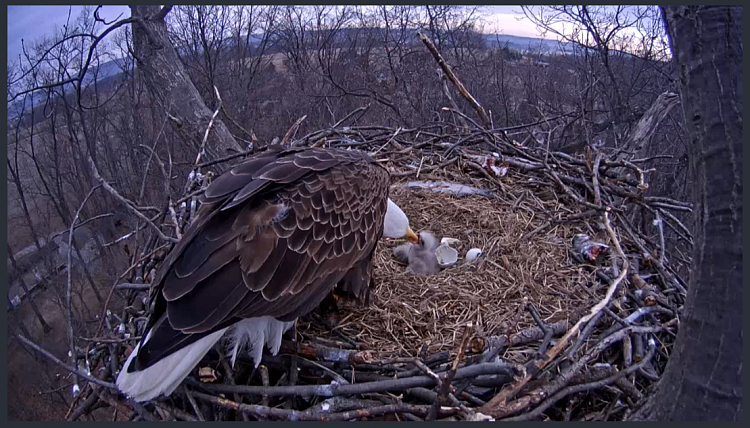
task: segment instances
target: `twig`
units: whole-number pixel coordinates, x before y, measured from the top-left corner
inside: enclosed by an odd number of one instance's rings
[[[138,146],[149,151],[149,156],[144,171],[139,194],[137,201],[141,203],[145,190],[146,181],[152,158],[156,158],[165,180],[164,179],[165,195],[169,196],[169,188],[170,176],[165,172],[164,164],[159,157],[155,150],[167,122],[168,116],[165,115],[161,127],[154,140],[153,147],[142,144]]]
[[[264,364],[259,367],[260,370],[261,380],[263,387],[268,387],[270,384],[269,374],[267,368]],[[269,396],[264,394],[261,398],[261,403],[264,407],[269,405]]]
[[[94,334],[95,337],[101,330],[105,320],[109,304],[116,288],[118,284],[117,283],[142,262],[157,252],[167,247],[170,243],[166,243],[161,246],[153,250],[138,260],[134,263],[123,273],[115,280],[115,282],[111,288],[107,298],[104,304],[103,312],[100,318],[100,322]],[[87,348],[87,356],[88,354],[88,346]]]
[[[657,228],[659,232],[660,242],[660,251],[658,257],[661,264],[665,263],[666,246],[665,241],[664,234],[663,221],[657,210],[655,221],[654,219],[654,224]]]
[[[77,367],[77,362],[78,358],[75,343],[73,327],[72,308],[72,252],[74,227],[78,220],[81,211],[88,200],[92,195],[101,185],[101,183],[91,188],[87,195],[83,200],[75,214],[70,226],[69,230],[67,254],[67,277],[66,300],[66,313],[68,340],[70,363]],[[73,395],[75,396],[79,392],[78,385],[78,377],[74,375],[74,383]],[[80,263],[85,263],[85,260],[80,260]]]
[[[305,359],[306,358],[299,357],[300,360],[303,360],[311,365],[321,369],[325,373],[329,376],[335,381],[342,384],[348,384],[349,382],[340,375],[334,371],[314,361]],[[265,372],[265,376],[269,376],[267,370]],[[263,373],[261,370],[261,376]]]
[[[563,371],[552,381],[511,402],[489,410],[481,408],[482,413],[488,414],[498,418],[502,418],[521,411],[539,402],[564,388],[574,375],[580,371],[583,367],[602,352],[621,340],[627,335],[634,333],[654,333],[663,330],[663,327],[647,327],[631,326],[606,337],[597,343],[592,350],[576,361],[569,367]]]
[[[623,164],[631,169],[636,173],[638,180],[637,188],[640,190],[644,190],[648,189],[648,185],[645,181],[644,172],[640,168],[628,161],[623,159],[622,162]]]
[[[332,348],[316,344],[300,343],[298,349],[295,342],[283,341],[280,348],[280,353],[291,354],[297,353],[302,356],[312,358],[316,358],[324,361],[339,362],[350,362],[360,364],[365,363],[369,363],[372,357],[371,351],[363,351]]]
[[[102,338],[96,337],[94,338],[78,337],[79,340],[91,342],[106,343],[121,343],[129,341],[138,340],[142,339],[142,336],[134,336],[127,338]]]
[[[155,14],[154,19],[164,20],[165,19],[167,14],[172,10],[173,5],[165,5]]]
[[[273,417],[286,420],[297,421],[344,421],[369,417],[373,417],[388,413],[410,413],[420,415],[425,415],[429,409],[427,406],[418,406],[404,403],[394,404],[338,413],[322,413],[304,412],[263,406],[240,403],[209,395],[196,392],[193,394],[198,398],[218,405],[222,407],[228,408],[258,416],[267,417]],[[440,409],[440,414],[446,416],[454,414],[459,410],[456,408],[444,407]]]
[[[425,173],[437,170],[440,170],[445,167],[457,161],[459,157],[452,157],[446,161],[436,166],[430,166],[422,168],[421,173]],[[391,177],[406,177],[416,173],[418,170],[410,170],[408,171],[395,173],[391,174]]]
[[[452,382],[456,374],[459,364],[464,356],[466,347],[471,336],[472,326],[471,322],[464,327],[460,344],[450,369],[439,382],[439,391],[437,399],[433,404],[427,416],[427,420],[434,420],[437,416],[439,408],[445,404],[445,398],[449,394]]]
[[[140,417],[147,421],[156,421],[157,419],[149,412],[143,407],[143,405],[131,399],[128,400],[128,401],[133,409],[137,412]]]
[[[601,191],[599,183],[599,168],[602,158],[602,153],[597,153],[592,170],[593,175],[592,180],[593,185],[594,189],[594,205],[601,205]]]
[[[683,206],[673,205],[660,202],[651,202],[651,205],[655,207],[672,210],[676,211],[687,212],[692,212],[692,208],[687,207]]]
[[[218,90],[215,85],[213,88],[219,104],[217,108],[212,115],[208,125],[204,134],[200,149],[197,155],[193,170],[197,169],[201,159],[202,155],[205,150],[205,146],[210,132],[213,126],[215,120],[220,110],[223,103]]]
[[[598,324],[603,315],[605,310],[607,310],[607,306],[603,307],[601,312],[598,313],[590,320],[588,322],[577,339],[573,346],[565,353],[565,357],[569,359],[573,357],[573,356],[586,339],[590,336],[594,329]]]
[[[523,242],[527,241],[530,238],[553,224],[549,221],[545,221],[539,226],[533,230],[523,235],[520,240]]]
[[[673,275],[669,273],[663,264],[657,259],[651,259],[660,275],[661,275],[678,290],[681,294],[686,295],[688,291],[677,280]],[[630,237],[633,242],[640,251],[645,254],[649,254],[649,253],[638,237],[633,233],[633,229],[630,225],[629,222],[625,216],[620,215],[619,218],[623,227]]]
[[[174,238],[164,235],[158,226],[157,226],[147,217],[138,210],[132,202],[122,196],[100,176],[98,170],[90,156],[87,159],[92,170],[92,173],[97,181],[99,181],[103,187],[119,201],[123,204],[140,219],[150,226],[156,232],[160,239],[169,242],[175,243],[179,241]]]
[[[234,120],[228,113],[225,108],[222,104],[221,109],[221,111],[225,116],[234,126],[238,128],[246,135],[253,139],[255,138],[253,133],[248,131]],[[252,147],[253,151],[256,147]]]
[[[612,318],[619,324],[624,327],[628,327],[631,324],[627,322],[620,317],[609,309],[608,307],[604,307],[602,311]],[[637,275],[635,274],[631,274],[631,278],[633,275]]]
[[[150,289],[152,284],[125,283],[120,283],[115,286],[116,289],[121,290],[127,290],[146,291]]]
[[[439,77],[441,81],[441,86],[444,94],[448,99],[452,106],[455,111],[459,111],[459,108],[452,96],[450,94],[447,83],[448,79],[446,75],[438,70]],[[463,116],[458,116],[462,124],[463,130],[468,130],[468,124]]]
[[[348,119],[353,116],[359,112],[363,112],[370,108],[370,104],[368,104],[368,105],[360,107],[356,109],[348,114],[343,118],[334,124],[334,125],[330,128],[335,129],[343,123]]]
[[[330,397],[342,395],[351,395],[385,391],[402,390],[418,387],[436,386],[436,380],[428,376],[414,376],[408,378],[370,382],[354,384],[310,385],[282,386],[268,387],[248,385],[216,385],[202,384],[201,386],[210,391],[220,393],[240,393],[256,395],[283,396],[311,396]],[[480,364],[459,368],[456,372],[454,379],[460,379],[487,374],[502,374],[511,373],[515,370],[511,365],[501,362]]]
[[[236,385],[233,369],[221,347],[217,344],[214,348],[218,351],[220,358],[220,363],[224,369],[226,379],[229,383],[229,385]],[[241,402],[242,400],[241,396],[235,392],[234,397],[235,401]],[[242,414],[243,420],[248,422],[249,420],[246,414]]]
[[[180,419],[184,421],[189,421],[196,422],[199,420],[183,410],[166,404],[166,403],[155,401],[151,401],[156,407],[161,409],[169,413],[175,417],[175,418]]]
[[[477,131],[459,139],[444,151],[444,157],[450,155],[453,151],[464,143],[483,134],[483,131]]]
[[[74,383],[69,383],[67,384],[55,389],[43,391],[40,391],[36,394],[40,395],[44,395],[53,394],[63,390],[74,385]]]
[[[553,336],[553,330],[546,327],[539,314],[535,307],[531,304],[526,304],[525,309],[530,312],[531,316],[537,324],[540,329],[544,334],[541,344],[537,352],[540,357],[545,353]]]
[[[289,139],[297,130],[303,121],[306,119],[307,115],[304,115],[298,119],[288,130],[284,136],[280,144],[284,146],[288,144]]]
[[[591,203],[587,201],[580,196],[575,193],[570,187],[564,184],[560,176],[552,169],[548,169],[548,172],[554,179],[567,195],[571,197],[575,201],[590,208],[600,211],[605,210],[603,206]],[[613,209],[608,207],[605,209]]]
[[[661,208],[657,208],[658,213],[659,212],[673,222],[677,224],[677,225],[682,231],[686,236],[686,240],[691,244],[693,244],[692,234],[691,234],[689,229],[678,219],[672,214],[665,210]],[[668,222],[665,223],[671,228],[676,231],[674,227]]]
[[[470,121],[475,127],[481,129],[481,131],[473,133],[472,135],[486,135],[487,131],[485,130],[475,121],[456,108],[443,107],[442,110],[447,111],[453,112],[453,113],[458,115],[462,119]],[[446,154],[448,153],[446,150]]]
[[[414,363],[423,373],[432,378],[441,386],[442,382],[439,376],[435,373],[420,360],[415,358]]]
[[[633,361],[640,362],[643,358],[643,337],[637,334],[633,336]]]
[[[72,229],[77,229],[96,220],[103,218],[115,216],[113,213],[106,213],[104,214],[97,215],[86,220],[78,223]],[[65,233],[69,233],[69,229],[56,233],[51,236],[50,239],[51,240]]]
[[[611,376],[601,380],[584,384],[566,387],[555,394],[543,402],[532,411],[516,417],[503,419],[503,421],[526,421],[534,419],[540,416],[543,412],[563,398],[572,394],[601,388],[612,384],[630,374],[642,368],[646,363],[650,361],[656,351],[656,344],[652,341],[650,344],[650,349],[648,354],[640,363],[622,370]]]
[[[683,207],[693,209],[693,204],[688,202],[681,201],[670,198],[658,196],[645,196],[642,201],[649,202],[656,202],[665,203],[670,205],[674,205]]]
[[[395,130],[395,131],[385,143],[375,151],[371,153],[370,152],[370,156],[374,156],[378,154],[381,150],[390,144],[402,130],[401,126],[399,128]]]
[[[69,421],[74,421],[76,420],[85,414],[87,414],[92,407],[99,401],[99,397],[96,393],[91,392],[87,398],[71,413],[64,418]]]
[[[20,335],[16,334],[15,337],[22,342],[43,355],[59,366],[76,375],[95,384],[112,389],[117,390],[117,388],[114,384],[100,380],[94,377],[90,376],[85,372],[79,369],[69,365],[60,360],[48,351],[26,338]]]
[[[654,313],[658,313],[668,315],[675,315],[672,310],[668,309],[658,306],[644,306],[635,311],[626,318],[622,319],[622,322],[627,325],[632,325],[640,318],[645,315],[649,315]],[[616,331],[621,327],[614,325],[604,332],[602,336],[608,336]]]
[[[199,421],[206,421],[195,399],[190,391],[183,383],[182,387],[184,395],[186,396],[194,411]]]
[[[247,156],[253,153],[252,149],[247,151],[245,151],[228,155],[224,157],[201,163],[196,166],[196,168],[201,168],[211,166],[220,163],[235,159],[240,157]],[[175,201],[175,205],[185,202],[195,196],[203,192],[203,188],[199,190],[187,195],[181,199],[176,202]]]
[[[172,204],[168,202],[168,206],[170,217],[174,225],[176,235],[178,240],[182,239],[182,234],[180,230],[180,225],[177,219],[176,214],[176,213]]]
[[[491,122],[484,109],[468,91],[456,76],[449,65],[448,65],[430,39],[426,37],[423,33],[419,32],[417,34],[420,39],[421,39],[433,56],[438,64],[446,75],[456,87],[461,95],[470,103],[477,113],[486,127],[491,127]]]
[[[77,75],[64,80],[47,84],[36,86],[32,88],[15,93],[6,101],[10,103],[22,95],[40,90],[52,88],[58,86],[62,86],[77,82],[78,84],[74,85],[77,93],[75,98],[81,101],[81,83],[87,72],[91,64],[93,54],[96,49],[98,44],[110,33],[120,27],[131,23],[141,21],[137,18],[130,17],[116,22],[96,36],[89,34],[74,34],[59,41],[45,52],[37,61],[35,65],[22,76],[23,78],[34,69],[37,65],[44,63],[43,58],[52,51],[52,48],[64,42],[65,40],[76,37],[86,37],[94,39],[89,47],[87,57],[83,65]]]

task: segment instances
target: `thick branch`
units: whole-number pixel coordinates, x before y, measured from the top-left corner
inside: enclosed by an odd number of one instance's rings
[[[446,75],[456,87],[461,95],[469,102],[476,111],[486,128],[491,128],[491,122],[485,110],[473,96],[468,91],[456,76],[449,65],[448,65],[430,39],[420,32],[419,31],[418,36],[424,43],[435,59],[438,64]]]

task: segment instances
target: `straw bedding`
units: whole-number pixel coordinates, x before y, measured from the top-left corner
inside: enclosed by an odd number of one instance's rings
[[[340,312],[343,318],[337,328],[377,353],[378,358],[415,356],[423,345],[427,344],[429,352],[454,351],[460,341],[463,326],[471,322],[479,336],[511,334],[536,325],[528,313],[522,310],[525,301],[535,306],[546,324],[579,316],[591,306],[590,296],[577,289],[593,281],[589,272],[571,264],[568,252],[570,240],[576,232],[563,227],[550,228],[547,234],[537,234],[523,241],[522,236],[540,226],[541,219],[527,202],[506,200],[502,195],[492,198],[481,196],[462,196],[421,189],[406,188],[397,184],[391,189],[391,198],[407,213],[414,231],[430,230],[439,238],[452,237],[462,241],[453,247],[459,251],[459,262],[435,275],[412,275],[393,258],[393,248],[401,243],[393,240],[383,240],[375,253],[375,287],[370,305],[364,308],[348,305]],[[326,335],[326,330],[302,321],[300,331],[315,336]],[[482,257],[473,262],[465,262],[464,257],[469,248],[483,249]],[[524,361],[524,351],[510,349],[505,359]],[[485,179],[463,184],[491,186]]]

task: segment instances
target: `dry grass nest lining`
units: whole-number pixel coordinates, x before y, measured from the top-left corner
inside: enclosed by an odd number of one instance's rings
[[[541,225],[542,219],[532,211],[513,208],[512,203],[496,198],[477,196],[464,197],[418,189],[405,189],[395,184],[391,190],[391,197],[407,214],[414,231],[430,230],[438,237],[458,238],[462,242],[454,246],[459,252],[459,262],[435,275],[415,275],[405,273],[405,267],[394,261],[393,250],[401,241],[383,240],[375,253],[375,287],[369,307],[348,307],[342,312],[343,318],[339,328],[375,352],[379,358],[415,356],[426,342],[429,352],[454,351],[460,342],[463,327],[469,322],[473,323],[475,335],[485,336],[510,334],[536,325],[528,312],[522,311],[525,299],[535,306],[544,322],[549,323],[568,319],[574,321],[593,304],[592,297],[576,288],[594,281],[591,273],[571,264],[568,249],[575,231],[559,226],[533,236],[525,242],[520,242],[520,237]],[[524,362],[528,352],[535,352],[536,348],[509,349],[504,357],[509,361]],[[475,247],[484,250],[480,260],[470,263],[463,260],[467,250]],[[312,325],[303,326],[300,331],[307,331],[312,335],[326,335],[323,330],[314,333]]]

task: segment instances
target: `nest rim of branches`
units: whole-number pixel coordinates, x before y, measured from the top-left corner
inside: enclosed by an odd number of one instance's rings
[[[544,390],[560,380],[545,368],[541,355],[553,356],[552,366],[589,359],[574,373],[582,386],[586,381],[628,369],[642,374],[641,387],[617,386],[626,389],[627,404],[613,405],[601,396],[593,407],[627,414],[657,375],[653,366],[643,375],[643,367],[657,353],[652,336],[647,335],[675,325],[667,322],[678,310],[671,306],[682,301],[679,290],[671,290],[671,300],[646,303],[639,291],[654,289],[651,298],[666,299],[657,287],[618,275],[618,267],[624,266],[610,251],[598,267],[579,263],[572,256],[571,238],[583,232],[613,248],[621,244],[629,249],[629,257],[649,258],[653,264],[659,258],[636,252],[638,245],[622,238],[622,224],[614,236],[600,220],[619,213],[608,208],[593,209],[561,188],[559,176],[536,173],[517,157],[501,156],[510,165],[502,178],[491,168],[491,161],[482,166],[481,161],[497,157],[480,141],[453,151],[452,157],[444,156],[447,145],[404,149],[394,144],[387,165],[394,178],[390,196],[405,210],[415,230],[432,230],[439,237],[459,238],[458,249],[462,259],[467,249],[477,247],[484,251],[479,260],[470,263],[463,261],[434,275],[412,275],[393,259],[394,241],[380,243],[374,258],[375,287],[372,303],[366,307],[347,306],[343,310],[344,319],[332,330],[313,315],[299,319],[297,337],[303,339],[296,349],[285,342],[278,356],[265,355],[261,374],[232,371],[220,352],[218,360],[195,368],[220,374],[209,380],[190,378],[184,383],[193,391],[152,403],[157,413],[183,419],[195,418],[199,407],[183,399],[191,395],[226,410],[235,405],[245,419],[247,415],[264,419],[258,407],[246,407],[250,396],[256,396],[253,388],[270,391],[256,406],[269,405],[270,400],[284,400],[269,383],[268,368],[273,368],[271,380],[284,383],[284,364],[302,364],[294,383],[301,389],[402,375],[434,378],[438,388],[428,396],[435,400],[431,407],[417,404],[421,399],[404,396],[389,404],[353,401],[335,395],[308,401],[307,410],[281,412],[270,416],[273,419],[326,418],[319,407],[327,403],[340,411],[336,417],[357,419],[346,412],[360,407],[362,419],[409,414],[412,417],[463,419],[479,418],[492,400],[458,398],[443,391],[440,376],[465,376],[466,370],[506,364],[518,389]],[[448,181],[481,190],[482,195],[454,195],[404,185],[417,179]],[[535,409],[508,409],[507,406],[489,411],[492,417],[550,418],[538,409],[546,405],[538,402],[526,405]],[[620,334],[618,341],[652,337],[652,340],[628,345],[629,361],[624,350],[599,349],[601,344]],[[565,169],[584,168],[585,160],[558,159],[558,174]],[[487,398],[502,395],[500,385],[479,389],[469,382],[468,389],[486,392]],[[240,389],[252,395],[234,394],[234,404],[219,400],[219,394]],[[594,314],[591,308],[606,302],[606,312],[599,308],[592,323],[580,323]],[[637,186],[633,178],[609,186]],[[638,326],[639,317],[650,319],[651,328]],[[666,352],[659,356],[659,368],[666,363]],[[628,308],[639,307],[631,315]]]
[[[574,156],[516,142],[502,129],[489,130],[490,119],[443,62],[437,62],[485,124],[484,128],[456,109],[445,109],[460,116],[462,125],[447,126],[458,131],[450,134],[414,129],[369,126],[318,130],[290,143],[294,146],[331,146],[364,148],[390,169],[396,185],[392,189],[392,198],[420,199],[418,204],[401,203],[416,228],[462,240],[461,250],[477,246],[485,251],[478,263],[460,264],[435,275],[421,277],[403,273],[392,257],[392,245],[379,245],[375,258],[376,284],[374,303],[367,308],[349,308],[341,330],[356,324],[361,333],[339,334],[343,349],[315,344],[302,349],[298,343],[281,351],[291,359],[265,357],[284,373],[274,382],[288,386],[270,386],[268,369],[239,375],[228,366],[224,355],[196,368],[202,381],[204,368],[210,375],[204,383],[189,377],[179,393],[143,406],[132,402],[133,418],[164,419],[204,420],[201,409],[218,409],[223,418],[233,411],[244,419],[341,420],[381,418],[399,414],[409,419],[551,419],[547,411],[563,398],[591,389],[605,391],[585,407],[594,409],[580,418],[605,418],[635,409],[666,363],[686,290],[678,271],[686,257],[676,256],[677,268],[665,256],[664,224],[689,246],[693,244],[688,229],[668,210],[691,211],[691,205],[663,197],[645,197],[647,171],[640,167],[651,159],[629,160],[590,146],[586,156]],[[94,175],[101,185],[147,224],[165,244],[155,249],[158,239],[151,239],[152,248],[128,270],[137,278],[147,278],[160,261],[154,254],[177,241],[189,215],[176,217],[175,205],[195,198],[210,177],[188,182],[184,197],[168,207],[177,239],[167,235],[99,176],[94,165]],[[81,354],[91,374],[98,367],[103,379],[114,377],[125,357],[108,337],[88,341],[92,344]],[[456,197],[427,190],[402,189],[397,182],[419,176],[492,190],[494,197],[478,196]],[[572,262],[571,238],[581,232],[608,243],[610,249],[603,265],[595,266]],[[71,414],[75,420],[99,401],[118,408],[124,403],[100,389],[114,385],[70,367],[73,372],[87,380],[85,398]],[[109,309],[100,321],[98,333],[106,319],[110,337],[130,329],[129,336],[115,340],[133,340],[147,308],[125,307],[119,325],[111,322]],[[660,244],[633,227],[626,213],[635,206],[654,216]],[[192,171],[264,149],[254,146],[250,151],[200,164],[197,158]],[[127,289],[127,302],[138,302],[137,293],[145,291],[142,283],[130,288],[115,284],[111,289]],[[308,338],[323,334],[311,322],[300,329]],[[302,367],[308,370],[312,384],[298,385]],[[286,134],[281,144],[288,144],[304,116]],[[562,115],[516,129],[529,128],[566,117]],[[361,395],[378,400],[342,399],[339,395]],[[475,383],[485,375],[495,382],[483,387]],[[437,60],[440,56],[426,38],[422,38]],[[412,394],[397,395],[390,392],[405,389]],[[306,410],[293,410],[296,402]]]

